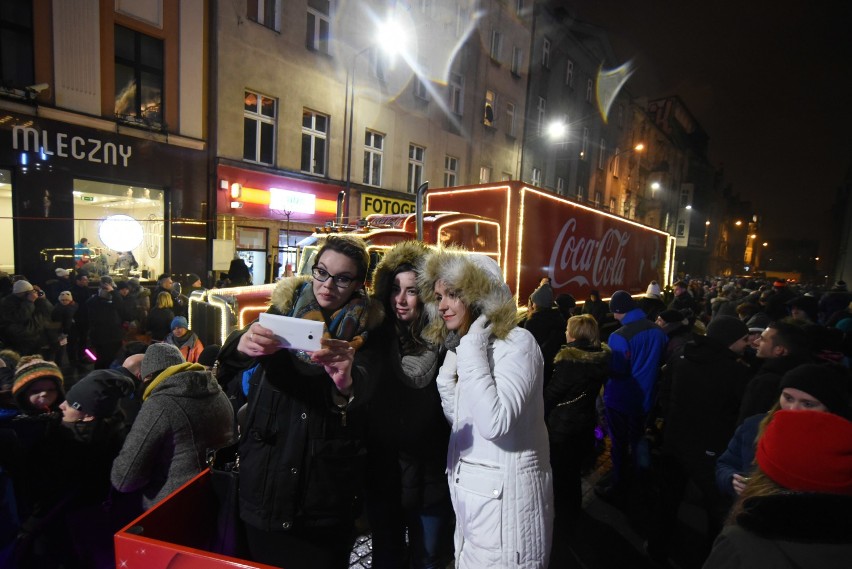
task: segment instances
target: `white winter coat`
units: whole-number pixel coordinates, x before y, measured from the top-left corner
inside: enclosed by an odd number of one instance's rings
[[[493,334],[475,333],[475,324],[463,338],[455,353],[448,353],[437,379],[445,414],[452,426],[448,455],[448,478],[457,521],[455,540],[456,567],[462,569],[547,568],[551,550],[553,519],[552,477],[543,404],[543,358],[534,337],[525,329],[514,327],[504,339],[497,339]]]

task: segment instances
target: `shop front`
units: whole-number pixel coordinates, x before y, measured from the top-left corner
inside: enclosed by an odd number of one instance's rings
[[[54,119],[0,110],[0,242],[0,270],[24,275],[38,284],[52,278],[57,267],[87,270],[90,275],[153,280],[161,272],[207,274],[209,265],[208,243],[206,152],[203,141],[119,127],[107,120],[89,119],[90,127]],[[62,111],[39,108],[39,114],[62,116]]]

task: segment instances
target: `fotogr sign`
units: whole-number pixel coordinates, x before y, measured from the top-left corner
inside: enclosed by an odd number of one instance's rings
[[[381,215],[415,213],[415,205],[413,201],[390,198],[366,193],[361,193],[361,215],[365,216],[373,214],[383,214]]]

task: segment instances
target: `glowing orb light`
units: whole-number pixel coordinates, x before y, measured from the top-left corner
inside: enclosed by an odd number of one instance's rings
[[[99,230],[99,236],[102,243],[111,249],[117,251],[130,251],[139,246],[143,238],[143,229],[141,224],[135,219],[127,215],[113,215],[106,218],[101,222]]]

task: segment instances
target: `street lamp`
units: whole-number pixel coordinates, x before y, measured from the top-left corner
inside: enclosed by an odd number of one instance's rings
[[[406,51],[408,34],[398,20],[394,16],[390,16],[377,25],[376,40],[371,43],[353,55],[350,65],[347,70],[346,85],[346,96],[344,114],[344,121],[348,123],[348,131],[346,169],[346,197],[350,197],[353,141],[356,65],[358,57],[379,45],[389,56]],[[345,208],[348,217],[348,204]]]

